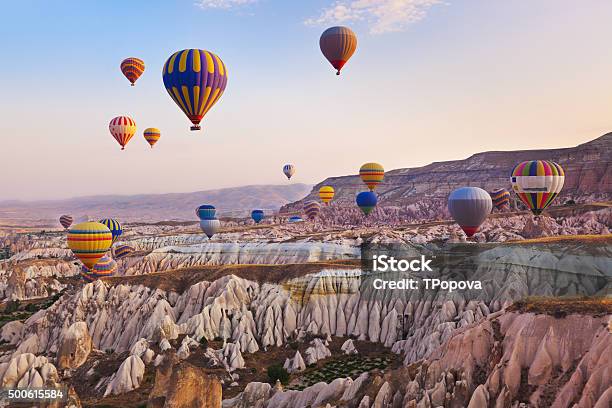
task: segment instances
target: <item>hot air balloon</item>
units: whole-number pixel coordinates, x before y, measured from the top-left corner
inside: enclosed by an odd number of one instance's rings
[[[200,222],[200,226],[203,232],[207,235],[209,239],[212,238],[215,233],[219,230],[220,226],[220,222],[218,219],[214,218],[215,219],[202,219]]]
[[[216,208],[212,205],[205,204],[196,208],[196,214],[201,220],[208,219],[214,219],[216,214]]]
[[[283,168],[283,172],[289,180],[291,178],[295,172],[295,166],[291,164],[286,164]]]
[[[60,223],[64,229],[68,229],[72,223],[73,221],[73,220],[72,216],[68,215],[62,215],[61,217],[60,215],[59,221]]]
[[[197,49],[187,49],[173,53],[163,66],[163,81],[168,94],[186,115],[193,124],[190,130],[200,130],[200,122],[206,114],[221,97],[226,87],[227,81],[227,70],[221,59],[216,55],[208,51]]]
[[[136,131],[136,124],[132,118],[125,116],[119,116],[112,119],[109,124],[109,129],[111,134],[122,147],[122,150],[124,150],[126,145],[134,135]]]
[[[117,269],[117,263],[110,257],[105,255],[90,269],[82,265],[81,271],[81,275],[84,280],[88,282],[91,282],[103,277],[113,276]]]
[[[292,223],[303,222],[303,219],[301,217],[297,216],[291,216],[288,220],[289,223]]]
[[[326,203],[327,204],[333,199],[335,192],[333,187],[329,186],[322,186],[319,190],[319,196],[322,202]]]
[[[448,201],[448,208],[451,215],[469,238],[476,233],[481,225],[486,219],[491,212],[492,208],[492,203],[491,196],[483,189],[476,187],[463,187],[453,191],[450,195]]]
[[[99,221],[102,225],[103,224],[108,227],[112,234],[112,243],[115,243],[119,236],[122,235],[122,227],[120,223],[116,220],[114,219],[107,218]]]
[[[304,205],[304,211],[307,216],[310,220],[314,220],[320,212],[321,206],[320,208],[320,204],[316,201],[307,201]]]
[[[116,246],[113,252],[114,252],[114,256],[116,259],[120,259],[136,251],[135,250],[134,248],[128,245],[118,245],[120,246]]]
[[[326,58],[337,71],[335,75],[339,75],[342,68],[355,52],[357,45],[357,38],[355,34],[350,28],[341,26],[337,26],[326,29],[322,34],[320,38],[320,48],[323,54]]]
[[[374,191],[378,185],[384,180],[384,169],[381,164],[375,163],[366,163],[361,166],[359,173],[362,180],[367,186],[371,190],[369,191]]]
[[[111,246],[112,242],[112,234],[108,227],[103,224],[96,222],[85,222],[76,225],[69,230],[67,240],[68,246],[79,260],[89,269],[94,266]]]
[[[498,188],[490,193],[491,198],[494,206],[500,211],[509,208],[510,197],[510,193],[506,189],[502,188]]]
[[[377,197],[375,193],[371,191],[364,191],[366,192],[361,192],[357,194],[356,198],[356,202],[358,206],[366,216],[371,213],[371,212],[376,206],[378,201]]]
[[[564,184],[564,171],[560,165],[551,161],[536,160],[522,162],[515,167],[511,176],[511,181],[513,189],[520,199],[524,203],[529,207],[533,214],[537,216],[541,214],[544,209],[548,207],[559,194]]]
[[[252,211],[251,216],[252,218],[255,222],[257,224],[262,220],[264,219],[264,211],[259,209],[257,209]]]
[[[143,73],[145,68],[144,61],[138,58],[132,57],[123,60],[120,65],[120,68],[125,77],[129,80],[132,87],[136,81]]]
[[[144,130],[144,137],[150,145],[152,149],[154,145],[155,145],[160,138],[161,134],[159,129],[155,128],[148,128]]]

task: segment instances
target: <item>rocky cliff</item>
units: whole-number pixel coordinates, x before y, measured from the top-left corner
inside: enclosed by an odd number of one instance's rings
[[[557,200],[558,204],[573,198],[576,202],[595,201],[612,201],[612,133],[608,133],[592,141],[570,148],[514,151],[497,151],[478,153],[464,160],[436,162],[423,167],[391,170],[385,173],[385,180],[376,190],[382,207],[397,207],[408,209],[410,213],[415,213],[423,208],[445,208],[448,195],[452,190],[464,186],[477,186],[489,191],[502,187],[510,190],[510,174],[515,165],[522,161],[539,159],[552,160],[559,163],[566,170],[566,178],[562,194]],[[329,178],[314,186],[310,194],[302,200],[283,206],[280,211],[284,213],[301,212],[304,200],[318,199],[318,189],[324,185],[332,185],[336,191],[334,202],[336,206],[354,206],[355,193],[366,190],[358,175]]]

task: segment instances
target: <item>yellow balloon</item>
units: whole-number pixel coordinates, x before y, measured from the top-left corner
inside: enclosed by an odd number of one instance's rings
[[[383,166],[377,163],[366,163],[361,166],[359,174],[362,180],[372,192],[384,179],[384,170]]]
[[[322,186],[319,190],[319,196],[322,202],[326,203],[326,204],[330,202],[333,198],[335,193],[334,188],[330,186]]]
[[[67,240],[68,246],[79,260],[90,270],[108,250],[112,244],[112,234],[108,227],[98,222],[85,222],[76,225],[69,230]]]

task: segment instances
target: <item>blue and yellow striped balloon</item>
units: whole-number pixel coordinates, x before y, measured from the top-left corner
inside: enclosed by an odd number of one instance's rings
[[[112,234],[112,243],[115,243],[119,236],[122,235],[122,227],[120,223],[116,220],[114,219],[107,218],[99,221],[102,224],[108,227]]]
[[[116,259],[120,259],[136,251],[135,250],[134,248],[128,245],[120,245],[114,248],[114,255]]]
[[[163,66],[163,81],[168,94],[186,115],[193,124],[190,130],[199,130],[201,120],[223,94],[227,83],[227,70],[222,60],[216,55],[208,51],[199,49],[187,49],[173,53]]]
[[[318,215],[320,213],[321,207],[319,203],[315,201],[307,201],[304,205],[304,211],[307,216],[310,220],[314,220]]]

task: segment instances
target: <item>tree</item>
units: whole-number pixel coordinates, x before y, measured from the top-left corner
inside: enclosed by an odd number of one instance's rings
[[[267,367],[268,382],[273,385],[274,385],[278,379],[283,385],[287,384],[289,380],[289,374],[286,369],[279,364],[275,364]]]

